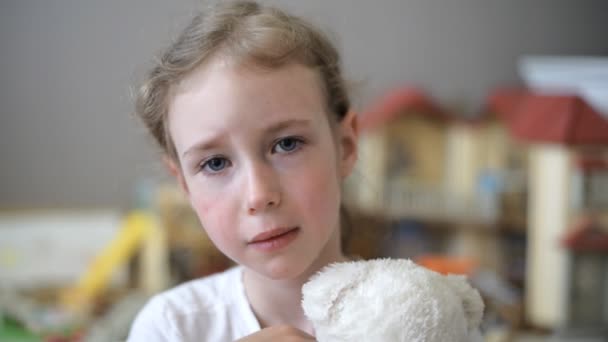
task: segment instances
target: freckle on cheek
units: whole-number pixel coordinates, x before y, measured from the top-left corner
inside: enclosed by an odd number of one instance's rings
[[[195,199],[193,202],[194,209],[199,215],[200,216],[205,216],[205,217],[211,212],[213,212],[213,207],[215,206],[216,202],[212,201],[208,201],[200,200]]]
[[[209,206],[207,205],[197,205],[195,209],[194,207],[195,211],[200,215],[198,216],[206,216],[209,211]]]
[[[205,229],[209,235],[220,236],[218,234],[218,227],[225,227],[231,216],[227,214],[218,203],[211,201],[204,203],[195,203],[196,207],[195,210],[201,222],[205,227]],[[220,232],[224,231],[223,229],[219,231]]]

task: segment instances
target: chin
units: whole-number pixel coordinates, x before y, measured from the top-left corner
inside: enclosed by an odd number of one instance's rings
[[[274,280],[290,280],[295,279],[300,277],[304,274],[308,272],[312,262],[306,262],[303,258],[298,260],[284,260],[286,259],[273,260],[262,266],[259,272],[263,274],[267,277]]]

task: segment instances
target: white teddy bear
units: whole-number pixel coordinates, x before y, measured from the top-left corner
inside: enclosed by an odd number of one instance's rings
[[[379,259],[377,260],[349,262],[332,264],[313,277],[304,285],[302,305],[306,315],[313,324],[318,342],[344,342],[363,341],[386,342],[471,342],[482,318],[484,305],[479,293],[468,284],[464,276],[449,275],[445,276],[417,265],[410,260],[400,259]]]

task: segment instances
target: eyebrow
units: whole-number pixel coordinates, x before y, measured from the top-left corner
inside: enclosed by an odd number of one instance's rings
[[[290,119],[288,120],[282,121],[275,123],[264,129],[264,134],[272,134],[290,127],[297,126],[311,126],[311,119]],[[182,155],[184,157],[189,154],[195,151],[201,151],[205,150],[212,149],[218,146],[222,136],[218,135],[208,140],[199,142],[193,145],[186,150]]]

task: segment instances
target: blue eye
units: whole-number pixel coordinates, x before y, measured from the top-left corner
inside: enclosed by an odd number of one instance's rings
[[[213,157],[205,162],[201,167],[204,170],[208,170],[212,173],[216,173],[221,171],[228,166],[229,162],[226,158],[220,157]]]
[[[294,137],[288,137],[280,140],[275,144],[273,148],[273,152],[283,153],[287,153],[292,152],[299,148],[300,146],[303,142],[302,140]]]

